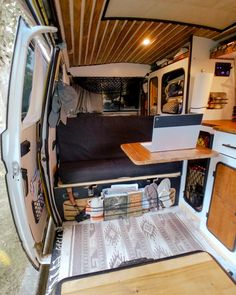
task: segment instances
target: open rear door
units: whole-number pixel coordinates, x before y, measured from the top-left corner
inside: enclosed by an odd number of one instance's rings
[[[23,247],[29,258],[36,268],[40,266],[40,258],[48,222],[48,215],[45,204],[45,200],[43,186],[40,177],[40,173],[38,159],[38,144],[41,131],[40,121],[45,97],[47,81],[49,74],[49,67],[52,56],[53,49],[42,35],[51,32],[56,32],[57,28],[43,26],[29,27],[21,17],[18,23],[17,35],[16,37],[9,85],[8,98],[7,127],[2,136],[2,157],[7,171],[6,180],[11,207],[17,231]]]

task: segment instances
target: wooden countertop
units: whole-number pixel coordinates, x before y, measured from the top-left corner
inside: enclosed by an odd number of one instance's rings
[[[236,121],[228,120],[204,120],[202,123],[202,125],[206,126],[213,127],[214,130],[220,131],[228,133],[236,134]]]
[[[132,162],[137,165],[143,165],[160,163],[171,162],[186,160],[197,159],[201,159],[215,157],[219,154],[218,153],[210,149],[198,146],[194,149],[177,150],[171,151],[155,152],[151,152],[147,149],[140,143],[130,143],[126,144],[122,144],[121,147],[122,149]]]
[[[205,252],[202,252],[175,258],[171,258],[161,261],[123,269],[115,269],[98,274],[74,278],[62,281],[58,287],[58,294],[65,295],[89,295],[93,294],[100,295],[130,295],[132,294],[148,295],[168,294],[166,295],[179,294],[187,294],[196,295],[203,294],[207,295],[218,294],[225,294],[230,295],[236,294],[236,285],[209,254]]]

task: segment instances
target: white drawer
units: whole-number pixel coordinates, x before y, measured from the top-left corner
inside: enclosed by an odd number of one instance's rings
[[[213,149],[223,154],[236,158],[236,134],[233,134],[222,132],[217,131],[215,134],[213,144]]]

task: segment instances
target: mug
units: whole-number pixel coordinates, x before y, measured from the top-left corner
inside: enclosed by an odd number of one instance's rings
[[[95,197],[91,199],[88,200],[86,209],[86,213],[89,214],[92,219],[100,218],[103,217],[103,197],[101,196],[99,197]]]

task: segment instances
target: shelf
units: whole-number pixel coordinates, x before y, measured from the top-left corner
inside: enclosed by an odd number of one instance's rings
[[[198,146],[194,149],[177,150],[171,151],[155,152],[151,152],[144,147],[141,143],[130,143],[126,144],[121,144],[121,148],[133,163],[137,165],[144,165],[162,163],[180,161],[185,160],[202,159],[215,157],[219,154],[217,152],[210,149]]]
[[[211,51],[210,56],[211,59],[234,59],[236,56],[236,41],[234,41],[227,44],[220,46],[215,49]]]

